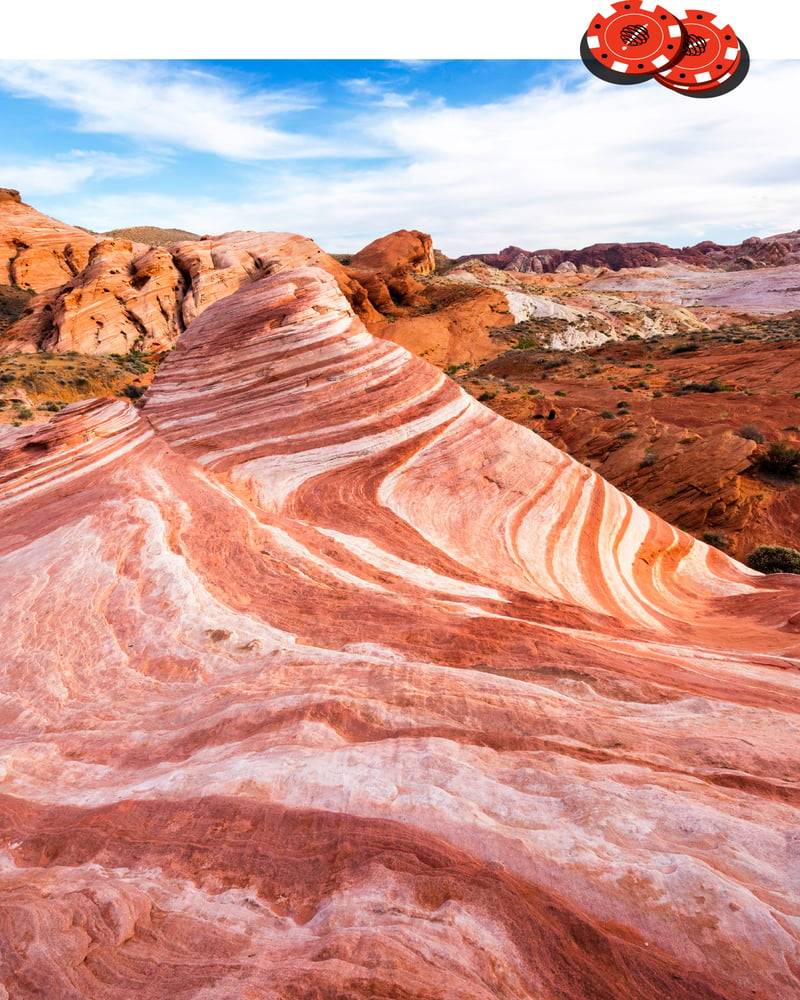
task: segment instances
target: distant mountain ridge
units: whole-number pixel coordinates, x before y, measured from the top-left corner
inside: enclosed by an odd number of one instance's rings
[[[645,267],[657,267],[676,262],[714,269],[735,270],[800,263],[800,229],[764,238],[750,237],[736,245],[721,245],[711,241],[703,241],[692,246],[677,248],[654,242],[622,243],[601,243],[574,250],[544,249],[529,251],[516,246],[509,246],[497,253],[471,254],[458,257],[456,263],[476,258],[495,268],[520,272],[551,273],[558,271],[602,267],[616,271],[624,268]]]

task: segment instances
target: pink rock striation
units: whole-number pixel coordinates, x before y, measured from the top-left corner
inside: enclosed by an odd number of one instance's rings
[[[4,675],[0,981],[9,997],[113,998],[459,1000],[797,1000],[799,996],[800,580],[756,575],[642,510],[596,475],[526,430],[489,412],[427,363],[365,332],[330,273],[296,266],[253,281],[201,311],[161,367],[140,412],[118,399],[74,404],[42,426],[5,430],[0,441],[0,595]]]

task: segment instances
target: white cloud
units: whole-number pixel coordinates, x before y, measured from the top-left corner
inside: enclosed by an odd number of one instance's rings
[[[434,106],[373,110],[359,121],[364,143],[385,147],[393,155],[379,165],[354,162],[336,171],[304,164],[252,167],[247,189],[221,191],[218,200],[199,200],[190,192],[178,199],[120,198],[85,201],[86,225],[106,230],[147,218],[148,224],[176,225],[199,232],[218,232],[238,228],[294,231],[313,237],[328,250],[348,252],[395,228],[418,228],[432,233],[435,244],[449,254],[496,250],[513,243],[526,248],[577,247],[596,242],[656,240],[680,245],[710,238],[733,243],[748,235],[766,235],[800,227],[800,134],[787,119],[786,100],[800,89],[800,62],[755,64],[739,89],[722,97],[698,101],[671,93],[654,82],[619,88],[593,79],[579,63],[564,85],[540,86],[506,101],[462,108]],[[69,201],[69,218],[80,218],[75,201]]]
[[[156,168],[150,161],[137,157],[121,157],[99,152],[87,151],[73,151],[50,159],[24,160],[9,158],[0,160],[0,176],[3,180],[3,184],[20,190],[26,198],[44,197],[75,192],[87,183],[112,178],[130,178],[150,173]]]
[[[343,152],[325,141],[275,128],[273,120],[288,113],[304,110],[312,106],[307,96],[288,91],[248,93],[231,82],[195,68],[144,62],[89,61],[85,62],[49,61],[45,62],[0,62],[0,84],[16,96],[41,99],[76,114],[80,131],[120,135],[163,148],[172,149],[178,147],[234,159],[248,160],[315,157]]]
[[[384,85],[369,78],[354,78],[341,81],[343,87],[356,96],[364,98],[371,104],[377,107],[390,108],[409,108],[414,98],[414,94],[406,95],[390,89]]]

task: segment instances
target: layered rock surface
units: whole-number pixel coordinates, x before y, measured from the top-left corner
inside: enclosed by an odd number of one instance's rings
[[[337,998],[603,1000],[796,1000],[800,995],[798,838],[800,590],[797,579],[760,577],[648,514],[593,473],[529,432],[489,412],[428,364],[367,334],[328,273],[300,267],[251,282],[195,318],[159,371],[141,413],[120,400],[75,404],[41,427],[4,430],[0,443],[0,579],[4,681],[0,981],[9,997]]]

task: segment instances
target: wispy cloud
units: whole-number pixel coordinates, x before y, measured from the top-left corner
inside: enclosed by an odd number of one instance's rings
[[[342,149],[326,141],[276,127],[275,120],[288,114],[307,110],[313,103],[306,94],[288,90],[248,92],[231,81],[193,67],[154,63],[101,61],[89,62],[48,61],[44,62],[0,62],[0,85],[16,96],[39,99],[76,114],[76,127],[83,132],[121,135],[162,149],[183,149],[214,154],[230,159],[251,160],[318,157],[342,154]]]
[[[736,91],[717,99],[694,100],[669,92],[655,83],[616,88],[591,78],[580,63],[555,65],[553,78],[509,99],[455,107],[442,95],[392,107],[383,102],[377,74],[353,73],[349,88],[371,98],[343,123],[338,143],[384,151],[380,162],[346,157],[336,164],[308,161],[307,150],[293,155],[293,143],[319,148],[322,141],[282,133],[281,157],[295,157],[294,162],[251,162],[204,199],[195,190],[173,197],[152,185],[134,196],[91,193],[68,201],[70,216],[103,231],[143,220],[209,233],[241,228],[296,231],[313,237],[329,250],[353,251],[377,236],[401,227],[431,231],[437,246],[452,255],[515,244],[531,249],[549,246],[569,247],[616,240],[652,240],[681,244],[712,238],[731,243],[742,237],[792,230],[800,224],[800,133],[787,122],[786,95],[800,91],[800,62],[753,63],[749,77]],[[225,88],[233,130],[232,149],[222,135],[215,137],[221,156],[262,147],[261,118],[272,114],[257,103],[267,98]],[[182,69],[167,78],[183,80],[194,97],[181,102],[166,95],[167,108],[190,107],[198,94]],[[141,131],[164,103],[155,84]],[[138,119],[128,96],[122,109],[130,130]],[[124,70],[119,64],[100,65],[103,76]],[[161,122],[149,126],[150,137],[168,130]],[[152,84],[152,66],[140,70]],[[110,116],[111,98],[102,99]]]
[[[344,88],[354,95],[363,99],[371,105],[380,108],[406,108],[411,107],[415,94],[404,94],[392,89],[385,84],[368,77],[347,79],[342,81]]]
[[[116,178],[133,178],[153,173],[156,167],[151,161],[141,157],[123,157],[95,151],[72,151],[46,159],[28,159],[8,157],[0,157],[0,174],[4,184],[19,189],[28,198],[68,194],[78,190],[87,183]]]

